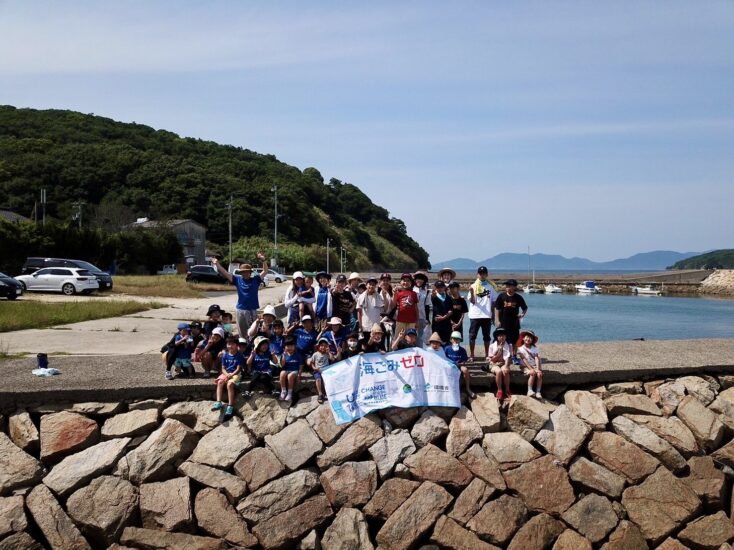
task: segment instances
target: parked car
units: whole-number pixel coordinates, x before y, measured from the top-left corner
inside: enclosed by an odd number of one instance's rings
[[[261,280],[260,288],[265,288],[267,285],[268,287],[268,282],[267,278]],[[241,275],[242,273],[240,269],[236,269],[233,273],[233,275]]]
[[[99,290],[111,290],[113,286],[113,281],[110,275],[94,265],[88,262],[81,260],[55,258],[29,257],[24,264],[22,270],[22,275],[31,274],[42,268],[58,267],[83,269],[88,271],[94,275],[98,282]]]
[[[186,274],[186,281],[189,282],[196,283],[205,282],[210,283],[229,284],[228,280],[218,272],[216,268],[210,265],[195,265],[190,267]]]
[[[162,269],[157,271],[158,276],[159,275],[169,275],[176,274],[177,272],[176,265],[174,264],[165,264]]]
[[[288,280],[288,276],[277,272],[273,270],[269,270],[265,277],[268,284],[272,282],[280,283]]]
[[[29,275],[20,275],[15,278],[22,286],[24,291],[54,291],[61,292],[66,295],[73,295],[77,293],[88,294],[99,288],[99,283],[95,275],[90,270],[75,268],[42,268]]]
[[[4,297],[10,300],[14,300],[23,293],[23,288],[20,282],[14,278],[0,272],[0,297]]]

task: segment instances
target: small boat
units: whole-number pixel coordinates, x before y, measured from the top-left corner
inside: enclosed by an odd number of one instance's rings
[[[632,287],[632,292],[637,295],[658,296],[662,295],[662,291],[658,289],[654,289],[650,284],[646,286],[636,287]]]
[[[588,280],[574,286],[578,294],[598,294],[601,292],[601,288],[597,286],[593,280]]]
[[[562,293],[563,289],[560,287],[554,284],[547,284],[544,289],[546,293],[550,294],[555,293]]]
[[[530,283],[523,287],[523,292],[530,294],[541,294],[545,293],[545,287],[539,284]]]

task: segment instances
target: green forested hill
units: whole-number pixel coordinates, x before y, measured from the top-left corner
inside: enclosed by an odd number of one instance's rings
[[[678,261],[667,269],[734,269],[734,249],[720,249]]]
[[[376,205],[354,185],[333,179],[325,183],[317,168],[298,169],[281,162],[275,157],[240,148],[192,138],[183,138],[170,132],[71,111],[19,109],[0,105],[0,206],[30,217],[43,187],[47,190],[47,215],[62,221],[73,218],[75,201],[84,201],[84,223],[114,231],[138,217],[157,219],[192,218],[208,227],[208,240],[224,245],[228,238],[228,219],[226,207],[230,194],[234,194],[233,233],[236,241],[241,237],[267,242],[272,239],[273,213],[273,184],[278,184],[279,220],[279,238],[285,243],[308,245],[315,252],[330,237],[334,247],[343,246],[349,250],[350,267],[357,268],[387,266],[398,268],[428,267],[428,253],[407,234],[403,221],[390,217],[386,209]],[[241,248],[246,250],[248,239],[243,239]]]

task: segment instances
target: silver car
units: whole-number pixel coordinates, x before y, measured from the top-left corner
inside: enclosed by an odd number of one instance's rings
[[[55,268],[43,268],[29,275],[20,275],[14,278],[23,286],[24,291],[46,291],[61,292],[66,295],[73,295],[77,293],[88,294],[100,287],[97,278],[89,271],[85,269],[73,268]]]

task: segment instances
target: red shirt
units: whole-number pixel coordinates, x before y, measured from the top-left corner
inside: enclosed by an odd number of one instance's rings
[[[407,290],[401,289],[394,293],[394,299],[396,300],[397,306],[396,321],[403,323],[416,323],[418,319],[418,295],[412,290]]]

